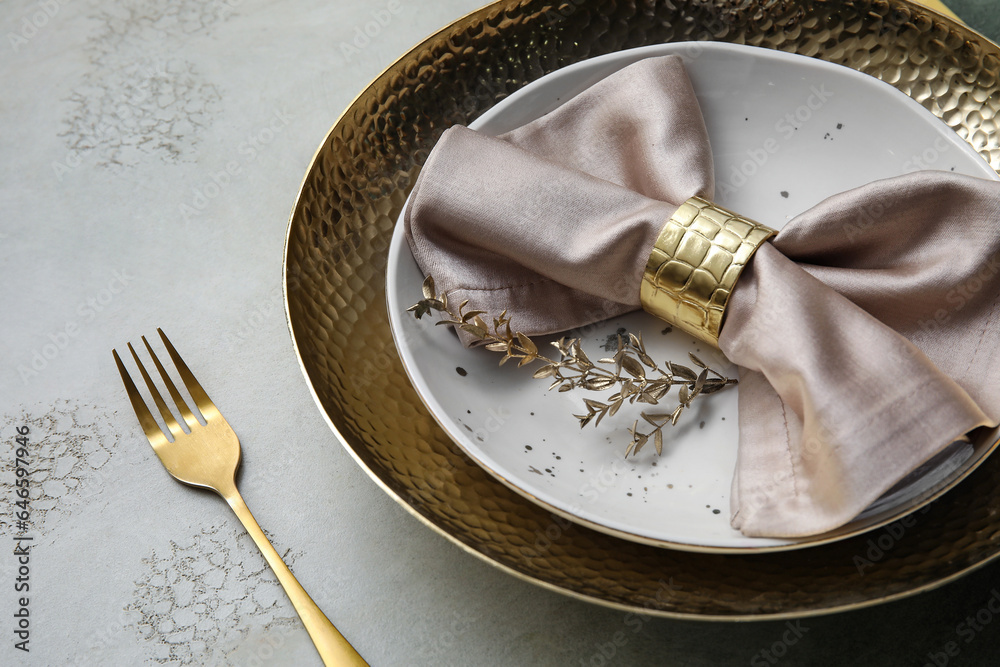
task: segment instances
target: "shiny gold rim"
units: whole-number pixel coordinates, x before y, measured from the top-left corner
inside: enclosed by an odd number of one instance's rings
[[[556,68],[603,53],[661,42],[710,39],[768,47],[831,60],[885,79],[942,118],[997,168],[1000,156],[995,120],[1000,103],[1000,48],[950,19],[905,1],[842,1],[729,3],[694,0],[679,3],[575,2],[502,1],[472,13],[424,41],[384,71],[345,111],[314,156],[293,209],[285,242],[285,307],[296,353],[315,400],[337,437],[369,475],[412,514],[469,552],[514,575],[558,592],[612,607],[664,616],[722,620],[798,617],[866,606],[937,587],[997,557],[1000,545],[1000,459],[992,457],[941,501],[919,512],[901,531],[885,529],[803,551],[747,555],[702,554],[661,549],[625,541],[566,522],[516,495],[465,458],[431,418],[408,383],[391,340],[384,303],[385,256],[395,220],[427,150],[450,123],[466,123],[517,88]]]

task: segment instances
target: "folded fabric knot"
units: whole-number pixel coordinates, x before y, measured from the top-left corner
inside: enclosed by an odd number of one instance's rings
[[[467,300],[494,315],[507,308],[527,335],[561,332],[641,308],[686,321],[701,338],[717,336],[721,351],[740,368],[738,459],[731,492],[731,525],[750,536],[797,537],[826,532],[846,523],[910,472],[974,429],[998,425],[1000,394],[993,387],[1000,376],[999,271],[988,269],[1000,260],[1000,183],[943,172],[921,172],[876,182],[832,197],[793,219],[768,243],[766,228],[745,229],[748,246],[703,265],[712,245],[693,241],[687,260],[671,266],[660,251],[684,235],[670,225],[714,208],[711,150],[700,109],[679,57],[671,56],[643,60],[613,74],[538,120],[497,138],[457,126],[446,131],[424,165],[404,215],[408,243],[420,267],[450,299]],[[880,220],[855,234],[842,233],[875,204],[884,212]],[[655,288],[659,281],[682,286],[680,296]],[[685,297],[696,286],[699,299]]]

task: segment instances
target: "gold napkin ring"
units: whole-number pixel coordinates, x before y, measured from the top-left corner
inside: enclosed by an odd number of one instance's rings
[[[640,290],[641,304],[645,310],[691,335],[716,347],[728,299],[740,274],[758,247],[778,232],[699,197],[692,197],[679,207],[663,227],[647,261]]]

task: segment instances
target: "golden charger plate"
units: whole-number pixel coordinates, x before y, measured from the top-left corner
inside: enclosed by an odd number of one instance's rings
[[[434,421],[409,383],[392,341],[384,297],[387,253],[394,226],[416,174],[441,132],[454,123],[466,124],[507,95],[540,76],[580,60],[623,49],[674,41],[717,40],[783,50],[850,66],[892,84],[940,117],[997,169],[1000,165],[1000,139],[995,122],[1000,101],[1000,47],[949,18],[906,1],[681,0],[644,2],[573,0],[562,3],[503,0],[458,20],[411,50],[364,90],[339,119],[315,155],[291,215],[285,249],[284,282],[287,314],[294,347],[317,404],[347,449],[377,483],[411,513],[471,553],[515,575],[550,589],[594,602],[653,615],[722,620],[769,619],[806,616],[871,605],[936,587],[990,561],[1000,554],[1000,457],[993,456],[941,500],[890,526],[849,539],[796,552],[738,555],[692,553],[651,547],[596,532],[553,515],[510,490],[464,456]]]

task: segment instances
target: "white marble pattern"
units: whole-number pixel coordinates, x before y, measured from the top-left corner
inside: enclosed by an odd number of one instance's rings
[[[184,665],[233,662],[254,627],[266,633],[280,630],[301,631],[303,627],[285,600],[283,591],[265,562],[255,555],[255,547],[247,534],[232,527],[207,527],[180,543],[171,539],[165,549],[152,551],[142,562],[147,569],[134,583],[134,597],[125,609],[129,612],[129,627],[139,640],[151,644],[157,662]],[[289,567],[294,567],[295,558],[289,549],[281,555]]]
[[[113,468],[112,458],[119,447],[119,437],[107,411],[82,405],[75,405],[64,399],[56,399],[47,411],[22,409],[18,415],[4,415],[3,420],[5,440],[17,436],[9,433],[12,425],[30,428],[31,491],[30,500],[32,526],[40,536],[50,537],[54,526],[71,519],[75,506],[97,501],[105,486],[107,471]],[[13,496],[16,479],[13,466],[6,466],[0,473],[0,491],[6,499]],[[15,531],[13,515],[0,516],[0,528],[6,533]]]
[[[90,63],[66,101],[69,105],[63,136],[69,150],[89,156],[100,166],[136,166],[146,155],[168,161],[179,161],[194,150],[203,133],[218,116],[221,109],[220,89],[213,83],[205,80],[195,63],[185,58],[184,47],[190,40],[208,38],[216,25],[233,17],[232,12],[221,12],[222,3],[204,3],[197,0],[151,2],[134,0],[97,8],[88,19],[95,26],[83,49]]]

